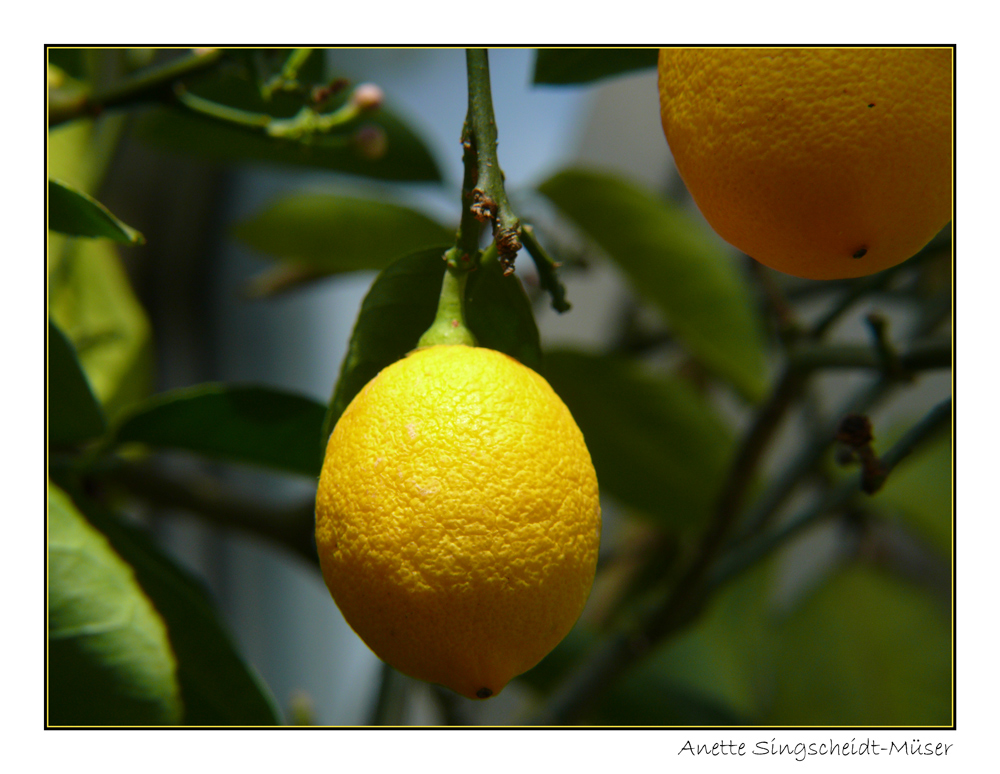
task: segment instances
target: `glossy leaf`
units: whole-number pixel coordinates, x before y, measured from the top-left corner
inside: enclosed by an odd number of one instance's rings
[[[542,48],[537,51],[533,80],[536,85],[582,84],[643,69],[657,67],[658,48]]]
[[[118,219],[102,204],[88,195],[60,181],[49,178],[48,184],[48,227],[63,234],[80,237],[105,238],[128,244],[136,245],[145,243],[143,235]]]
[[[93,393],[77,358],[75,350],[65,335],[50,319],[48,325],[48,431],[50,444],[74,444],[93,439],[103,434],[106,428],[106,422],[102,410]]]
[[[166,448],[193,452],[217,459],[256,465],[316,478],[321,467],[320,434],[325,408],[311,399],[265,387],[207,384],[160,394],[135,407],[118,427],[115,437],[119,443],[136,442],[159,448]]]
[[[273,725],[280,722],[273,700],[264,685],[238,652],[215,607],[201,583],[164,554],[145,534],[92,504],[85,503],[88,520],[102,531],[119,555],[129,562],[140,584],[166,622],[171,644],[177,660],[177,675],[184,707],[182,722],[186,725],[237,726]]]
[[[176,662],[164,622],[136,579],[132,569],[93,526],[78,511],[68,496],[50,482],[48,486],[48,722],[53,725],[151,725],[179,723],[182,709]]]
[[[539,335],[530,300],[516,275],[504,276],[502,267],[495,256],[485,258],[478,269],[469,276],[466,292],[468,325],[477,338],[478,345],[506,353],[528,367],[537,371],[541,369],[542,357]]]
[[[255,250],[328,274],[368,269],[382,270],[391,260],[424,248],[440,245],[442,254],[455,232],[417,211],[385,201],[331,195],[302,193],[284,197],[234,228],[234,235]]]
[[[630,361],[566,350],[546,352],[543,373],[569,408],[585,436],[602,490],[626,505],[648,515],[664,526],[681,529],[704,524],[726,473],[732,450],[732,433],[707,402],[686,383],[678,379],[651,375]]]
[[[899,580],[857,565],[839,572],[799,607],[781,626],[780,663],[773,707],[764,722],[768,725],[872,727],[882,725],[908,727],[952,724],[952,647],[949,618],[929,596]]]
[[[327,439],[338,418],[357,392],[383,368],[403,357],[416,346],[418,340],[434,319],[445,269],[441,249],[430,249],[409,255],[390,264],[375,280],[362,304],[324,425],[323,439]],[[481,345],[504,352],[536,369],[541,358],[538,334],[529,302],[517,276],[504,277],[497,260],[486,261],[469,278],[466,290],[467,323]]]
[[[152,353],[150,324],[132,289],[128,278],[112,243],[104,240],[74,240],[66,242],[49,273],[49,312],[52,319],[65,333],[75,347],[77,355],[95,395],[100,401],[109,420],[113,420],[124,407],[148,394],[152,379]]]
[[[921,447],[892,471],[881,490],[874,496],[873,503],[898,514],[924,539],[946,556],[952,556],[953,502],[953,472],[952,441],[950,433],[941,433]],[[878,443],[880,447],[888,448],[889,443]]]
[[[543,182],[539,188],[579,229],[591,237],[630,278],[638,293],[660,308],[671,328],[693,356],[752,400],[761,398],[766,388],[765,347],[762,324],[754,307],[752,297],[728,251],[703,226],[671,204],[618,177],[584,170],[566,170]]]

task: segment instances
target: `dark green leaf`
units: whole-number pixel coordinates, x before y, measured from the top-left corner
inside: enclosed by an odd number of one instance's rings
[[[240,656],[202,584],[160,551],[145,534],[92,504],[81,499],[87,518],[102,531],[116,551],[131,565],[140,584],[166,623],[171,644],[177,660],[177,675],[184,707],[183,724],[188,725],[225,725],[248,726],[278,724],[279,718],[272,699],[261,682]]]
[[[658,56],[658,48],[588,48],[548,49],[544,48],[537,51],[533,80],[533,84],[572,84],[587,83],[604,78],[638,70],[656,67]]]
[[[585,436],[602,490],[611,494],[620,502],[647,514],[670,528],[684,528],[704,524],[726,473],[732,449],[732,433],[707,402],[686,383],[676,378],[654,377],[629,361],[568,351],[548,351],[545,357],[543,373],[569,408]]]
[[[539,334],[530,302],[520,281],[515,275],[504,276],[502,266],[494,256],[484,260],[478,270],[469,276],[466,294],[468,325],[476,337],[479,345],[508,354],[533,370],[540,370],[542,358]]]
[[[143,244],[145,240],[142,234],[119,220],[102,204],[88,195],[69,186],[58,180],[48,179],[48,228],[71,236],[105,238],[128,244]]]
[[[445,269],[442,249],[431,249],[412,254],[390,264],[376,279],[363,302],[324,424],[323,440],[328,437],[340,415],[360,389],[383,368],[403,357],[416,346],[418,340],[434,319]],[[470,276],[466,290],[467,304],[467,323],[481,345],[504,352],[532,368],[540,362],[538,336],[529,302],[516,276],[505,277],[496,259],[484,262],[479,270]]]
[[[48,378],[48,429],[50,444],[74,444],[93,439],[103,434],[106,428],[106,422],[101,408],[77,359],[75,349],[61,330],[49,319]]]
[[[910,727],[952,724],[952,648],[949,617],[930,597],[902,581],[857,565],[838,573],[786,620],[780,630],[782,637],[773,709],[764,722],[768,725],[872,727],[880,725]]]
[[[761,322],[731,254],[707,230],[676,207],[619,178],[589,171],[567,170],[545,181],[539,188],[573,223],[592,238],[629,276],[638,292],[659,307],[677,336],[697,359],[752,400],[760,399],[766,389],[765,344]]]
[[[182,713],[177,667],[164,622],[136,579],[132,569],[103,537],[77,510],[68,496],[50,482],[48,486],[48,722],[53,725],[151,725],[179,723]]]
[[[264,387],[209,384],[160,394],[137,406],[120,425],[116,433],[118,443],[137,442],[156,447],[189,451],[224,460],[252,464],[312,477],[318,476],[322,460],[319,451],[324,408],[321,404],[301,396]]]
[[[254,249],[287,261],[303,264],[324,274],[369,269],[382,270],[391,260],[421,249],[441,244],[442,254],[454,236],[454,231],[418,212],[390,202],[319,194],[295,194],[282,199],[234,228],[235,235]]]

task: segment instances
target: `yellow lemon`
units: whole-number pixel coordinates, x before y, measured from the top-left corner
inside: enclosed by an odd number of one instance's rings
[[[594,578],[601,526],[597,479],[582,434],[565,405],[541,376],[504,354],[485,348],[456,345],[421,348],[381,371],[349,404],[330,437],[319,484],[316,505],[316,540],[324,580],[348,623],[378,656],[404,674],[448,687],[470,699],[494,696],[513,678],[534,666],[568,633],[583,609]]]
[[[706,220],[727,241],[767,266],[795,276],[813,279],[851,278],[871,274],[895,265],[912,256],[950,221],[952,206],[952,51],[945,48],[703,48],[660,50],[658,71],[662,124],[678,170]]]

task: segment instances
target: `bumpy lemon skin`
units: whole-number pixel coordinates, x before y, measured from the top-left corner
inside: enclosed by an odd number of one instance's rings
[[[382,660],[411,677],[443,685],[470,699],[494,697],[512,678],[531,668],[565,637],[582,612],[594,578],[601,528],[597,480],[584,440],[568,409],[541,376],[504,354],[488,349],[455,345],[422,348],[381,371],[349,404],[329,439],[317,494],[316,539],[322,572],[330,592],[350,626]]]
[[[722,238],[765,265],[791,275],[811,279],[840,279],[869,275],[900,263],[918,252],[950,221],[952,209],[952,51],[944,48],[715,48],[711,49],[661,49],[659,60],[659,87],[663,127],[679,173],[706,219]]]

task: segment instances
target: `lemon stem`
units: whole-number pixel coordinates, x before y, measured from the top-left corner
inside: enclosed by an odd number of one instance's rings
[[[492,222],[494,240],[489,249],[496,251],[506,274],[513,272],[513,261],[520,246],[521,224],[510,207],[497,157],[497,132],[492,100],[487,49],[467,49],[468,109],[462,133],[463,165],[462,215],[454,246],[444,255],[446,270],[435,320],[418,342],[418,347],[446,344],[476,345],[476,339],[465,323],[465,290],[468,273],[479,267],[483,254],[479,247],[483,223]]]
[[[511,208],[505,189],[503,175],[497,156],[497,131],[491,93],[488,53],[486,49],[466,49],[469,100],[465,129],[463,133],[464,160],[466,168],[462,230],[460,237],[464,235],[470,215],[481,223],[491,222],[500,260],[506,274],[512,273],[515,258],[520,246],[521,224]]]
[[[442,288],[437,311],[434,321],[418,342],[418,347],[438,345],[459,345],[476,346],[476,339],[467,326],[465,320],[465,289],[468,276],[468,269],[460,265],[463,256],[468,261],[467,253],[457,257],[458,248],[453,248],[445,255],[448,263],[442,284]]]

